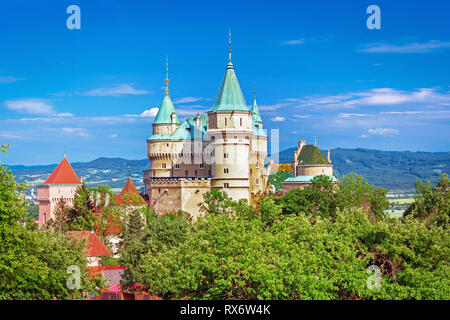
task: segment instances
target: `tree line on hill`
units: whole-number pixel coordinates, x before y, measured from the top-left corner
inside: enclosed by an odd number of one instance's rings
[[[336,185],[326,176],[316,177],[310,186],[303,189],[294,189],[280,198],[270,194],[261,195],[256,203],[248,204],[245,200],[233,201],[224,193],[214,190],[206,194],[203,203],[199,204],[203,215],[195,220],[183,212],[158,216],[145,206],[135,208],[120,216],[123,226],[119,248],[119,264],[126,267],[121,283],[125,290],[142,290],[166,299],[427,299],[450,299],[450,235],[448,231],[450,210],[448,177],[443,174],[437,184],[417,182],[415,199],[401,220],[393,219],[383,213],[388,206],[385,189],[375,187],[355,173],[341,178]],[[116,212],[105,196],[109,192],[107,188],[92,189],[85,186],[78,189],[73,208],[64,208],[60,203],[57,218],[43,230],[37,231],[34,223],[27,218],[26,203],[21,195],[26,185],[17,183],[8,168],[0,166],[0,284],[0,299],[70,299],[82,297],[83,293],[97,293],[104,285],[104,279],[97,277],[89,277],[86,258],[83,254],[84,245],[67,237],[67,230],[102,230],[94,211]],[[74,291],[66,287],[68,265],[79,265],[81,270],[81,288]]]

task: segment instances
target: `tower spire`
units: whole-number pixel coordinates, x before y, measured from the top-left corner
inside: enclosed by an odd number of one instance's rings
[[[229,47],[229,51],[228,49],[229,55],[229,63],[231,63],[231,51],[232,53],[231,46],[231,33],[230,29],[228,33],[229,41],[228,43]]]
[[[166,88],[166,92],[170,91],[169,90],[169,83],[170,79],[169,81],[168,70],[168,55],[166,55],[166,79],[164,80],[166,84],[165,83]]]

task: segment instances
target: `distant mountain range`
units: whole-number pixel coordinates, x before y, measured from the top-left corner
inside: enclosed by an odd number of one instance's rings
[[[439,152],[433,153],[429,152],[389,151],[384,151],[364,149],[344,149],[338,148],[331,150],[331,158],[337,178],[350,172],[355,172],[365,177],[369,183],[386,188],[391,193],[406,193],[414,191],[414,184],[417,179],[426,180],[436,183],[441,173],[450,173],[450,152]],[[99,158],[90,162],[84,163],[72,163],[73,167],[79,176],[90,185],[107,184],[117,193],[124,185],[128,176],[130,167],[133,180],[138,189],[143,187],[142,172],[150,167],[148,159],[140,160],[130,160],[119,158]],[[9,167],[12,171],[17,181],[21,182],[26,180],[31,184],[36,185],[44,181],[58,164],[53,165],[31,166],[14,165]],[[290,148],[279,153],[279,163],[292,163],[294,148]]]

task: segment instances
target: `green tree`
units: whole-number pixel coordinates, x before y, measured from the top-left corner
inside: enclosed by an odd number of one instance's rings
[[[84,245],[70,240],[66,235],[47,231],[36,231],[32,228],[35,224],[25,223],[27,219],[26,203],[22,195],[27,185],[16,183],[10,170],[5,167],[0,167],[0,295],[0,299],[51,299],[55,297],[59,299],[68,299],[82,296],[83,292],[89,292],[96,293],[103,284],[102,278],[89,278],[87,272],[87,260],[83,253]],[[70,290],[66,284],[68,276],[66,268],[73,264],[80,268],[81,288]],[[6,148],[2,146],[0,150],[5,151]]]
[[[448,175],[446,174],[442,174],[436,186],[432,186],[430,182],[423,183],[418,179],[416,183],[416,193],[414,200],[405,212],[404,217],[410,216],[424,220],[430,224],[434,224],[448,228],[450,221],[450,204],[449,191],[450,189]]]
[[[69,217],[68,222],[71,230],[76,231],[93,231],[95,228],[96,218],[93,212],[94,206],[94,202],[92,196],[86,183],[81,184],[75,191],[73,208],[70,209],[68,216]]]

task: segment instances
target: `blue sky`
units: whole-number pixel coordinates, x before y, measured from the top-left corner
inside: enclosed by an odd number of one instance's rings
[[[258,103],[265,129],[280,129],[280,150],[295,146],[300,138],[312,143],[315,135],[321,148],[365,148],[391,150],[449,151],[450,121],[450,1],[158,1],[12,1],[0,0],[0,143],[12,145],[1,161],[7,164],[43,164],[59,162],[66,148],[70,161],[89,161],[101,156],[140,159],[146,158],[146,138],[150,136],[153,117],[163,95],[166,53],[169,57],[170,90],[178,114],[181,119],[210,109],[219,87],[226,67],[228,28],[232,33],[233,63],[248,105],[252,105],[253,89],[256,83]],[[68,30],[66,8],[73,3],[81,8],[81,30]],[[381,8],[381,30],[368,30],[366,8],[373,3]]]

